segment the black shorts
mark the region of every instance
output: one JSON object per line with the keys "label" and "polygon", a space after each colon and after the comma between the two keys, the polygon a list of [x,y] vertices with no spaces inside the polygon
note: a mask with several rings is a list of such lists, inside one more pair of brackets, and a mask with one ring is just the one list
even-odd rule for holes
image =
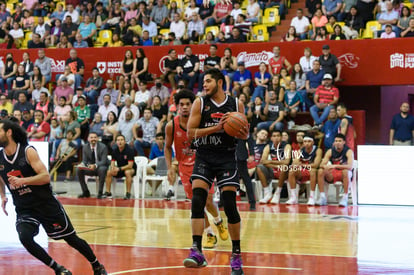
{"label": "black shorts", "polygon": [[[125,177],[125,171],[123,170],[119,170],[117,174],[116,173],[115,178],[121,178]],[[133,167],[134,171],[134,172],[132,176],[133,178],[136,174],[136,170],[138,169],[134,168]]]}
{"label": "black shorts", "polygon": [[218,153],[210,154],[201,153],[197,152],[196,158],[194,166],[192,175],[190,179],[191,183],[195,179],[199,179],[205,182],[211,187],[216,178],[216,183],[219,188],[226,186],[234,186],[238,188],[240,187],[239,181],[239,177],[237,171],[237,164],[235,154],[235,152],[228,152],[221,154]]}
{"label": "black shorts", "polygon": [[[17,212],[16,229],[18,229],[19,225],[23,223],[29,223],[39,227],[39,225],[42,225],[46,232],[48,236],[53,239],[58,240],[64,238],[68,236],[76,233],[71,222],[62,205],[56,199],[58,206],[54,203],[50,205],[28,209],[21,211]],[[50,211],[53,207],[55,211]]]}

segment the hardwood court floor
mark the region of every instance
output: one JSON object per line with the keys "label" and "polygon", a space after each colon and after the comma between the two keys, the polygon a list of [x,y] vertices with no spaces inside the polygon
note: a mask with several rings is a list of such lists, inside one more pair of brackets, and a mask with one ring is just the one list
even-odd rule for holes
{"label": "hardwood court floor", "polygon": [[[365,206],[342,208],[332,205],[324,207],[290,206],[283,204],[276,206],[258,206],[257,212],[249,212],[247,203],[239,203],[242,220],[242,248],[245,274],[414,274],[414,236],[414,207],[397,207]],[[80,236],[90,243],[100,260],[111,274],[230,274],[229,261],[232,242],[219,240],[216,248],[212,250],[204,250],[209,266],[202,269],[185,269],[182,265],[182,261],[188,254],[188,248],[191,244],[190,215],[190,203],[182,201],[144,200],[135,200],[125,201],[116,199],[110,200],[60,198]],[[14,275],[53,274],[53,272],[31,256],[18,244],[12,247],[0,244],[0,274]],[[58,262],[64,265],[75,274],[83,275],[92,274],[89,264],[78,252],[62,242],[48,241],[48,251]]]}

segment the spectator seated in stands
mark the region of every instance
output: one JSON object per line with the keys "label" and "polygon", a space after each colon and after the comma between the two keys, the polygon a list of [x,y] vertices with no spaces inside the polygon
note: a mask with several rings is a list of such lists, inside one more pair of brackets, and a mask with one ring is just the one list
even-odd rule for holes
{"label": "spectator seated in stands", "polygon": [[[139,156],[145,156],[144,148],[150,148],[155,139],[156,132],[159,122],[158,118],[152,116],[152,109],[148,108],[144,110],[144,114],[134,125],[132,129],[135,141],[134,146],[135,150]],[[137,130],[140,126],[143,134],[141,139],[138,137]]]}
{"label": "spectator seated in stands", "polygon": [[118,111],[118,107],[117,109],[116,105],[111,102],[111,95],[109,94],[105,94],[103,97],[102,105],[101,103],[99,106],[98,113],[101,114],[102,118],[103,121],[106,122],[107,117],[110,112],[113,112],[117,117]]}
{"label": "spectator seated in stands", "polygon": [[75,41],[73,43],[73,47],[76,48],[87,48],[89,47],[87,41],[83,40],[82,35],[79,33],[78,32],[75,36]]}
{"label": "spectator seated in stands", "polygon": [[77,150],[78,146],[74,140],[74,132],[72,131],[68,131],[65,138],[61,141],[58,147],[56,152],[55,161],[61,160],[62,162],[61,166],[59,167],[58,172],[65,172],[65,177],[64,182],[70,181],[71,179],[71,175],[73,163],[77,161]]}
{"label": "spectator seated in stands", "polygon": [[7,53],[6,56],[6,61],[5,61],[3,69],[1,71],[0,83],[0,87],[2,92],[7,94],[7,92],[4,85],[6,82],[7,86],[9,92],[12,88],[13,81],[17,72],[17,67],[18,67],[17,63],[13,60],[13,56],[12,53]]}
{"label": "spectator seated in stands", "polygon": [[148,70],[149,66],[149,60],[146,56],[143,48],[138,48],[136,51],[136,58],[134,61],[134,68],[131,77],[134,81],[134,83],[137,83],[137,87],[139,85],[140,81],[151,81],[153,80],[152,76],[149,72]]}
{"label": "spectator seated in stands", "polygon": [[[49,93],[47,89],[46,89],[39,91],[39,98],[35,103],[35,110],[40,110],[44,115],[44,120],[48,122],[50,122],[51,117],[52,119],[53,111],[53,103],[49,101]],[[39,86],[38,81],[37,80],[36,85],[38,88]],[[33,95],[34,97],[34,93],[33,91]]]}
{"label": "spectator seated in stands", "polygon": [[[146,46],[153,46],[153,41],[149,34],[150,33],[146,30],[144,30],[142,36],[140,40],[139,45]],[[135,45],[133,42],[133,46],[136,46],[138,45]]]}
{"label": "spectator seated in stands", "polygon": [[160,46],[167,46],[180,45],[182,44],[180,40],[176,38],[176,36],[174,32],[169,32],[168,35],[167,39],[164,39],[164,36],[161,36],[160,38],[160,34],[158,39],[162,38]]}
{"label": "spectator seated in stands", "polygon": [[80,148],[81,144],[81,137],[80,139],[81,132],[80,125],[77,119],[77,112],[73,110],[72,110],[67,113],[64,116],[64,117],[60,120],[62,131],[63,129],[65,138],[68,132],[73,132],[73,141],[77,143],[77,148]]}
{"label": "spectator seated in stands", "polygon": [[292,17],[291,23],[290,25],[294,27],[296,32],[296,34],[300,40],[308,39],[307,38],[309,29],[311,25],[308,18],[303,15],[303,11],[302,9],[298,9],[296,13],[297,16],[293,18]]}
{"label": "spectator seated in stands", "polygon": [[391,25],[393,30],[398,38],[400,35],[400,30],[397,25],[399,17],[399,13],[395,10],[393,8],[392,2],[390,1],[386,1],[386,11],[380,14],[378,21],[382,26],[382,30],[385,31],[386,24],[387,25]]}
{"label": "spectator seated in stands", "polygon": [[[243,61],[239,61],[241,62],[238,62],[238,69],[235,73],[233,77],[233,89],[232,94],[237,97],[242,93],[244,93],[248,95],[250,95],[250,87],[252,84],[252,75],[250,71],[245,68],[245,64]],[[247,93],[247,89],[249,90]]]}
{"label": "spectator seated in stands", "polygon": [[[288,177],[287,169],[282,168],[288,166],[291,160],[291,145],[286,143],[281,140],[281,132],[278,130],[273,130],[271,136],[271,143],[264,148],[260,163],[257,167],[256,171],[259,179],[264,189],[264,197],[258,202],[266,204],[270,202],[270,203],[275,204],[279,204],[280,198],[280,194],[282,190],[283,185],[285,181]],[[272,197],[272,191],[273,187],[272,180],[274,179],[278,179],[278,185],[276,191]],[[285,152],[282,154],[279,152]]]}
{"label": "spectator seated in stands", "polygon": [[89,130],[89,121],[91,117],[91,112],[90,108],[86,104],[86,98],[83,94],[78,97],[78,106],[74,108],[74,110],[77,114],[77,121],[78,121],[80,125],[81,133],[80,137],[85,141]]}
{"label": "spectator seated in stands", "polygon": [[[150,18],[146,16],[142,18],[142,25],[143,35],[144,37],[144,32],[147,31],[150,39],[157,37],[158,32],[156,23],[155,23],[152,21],[150,21]],[[145,46],[144,43],[143,45]]]}
{"label": "spectator seated in stands", "polygon": [[253,23],[258,23],[259,21],[259,17],[261,14],[261,9],[258,3],[257,4],[257,0],[248,0],[248,4],[246,8],[246,20]]}
{"label": "spectator seated in stands", "polygon": [[22,22],[23,30],[26,31],[31,31],[34,26],[34,17],[30,15],[30,11],[26,10],[23,10],[23,15]]}
{"label": "spectator seated in stands", "polygon": [[345,40],[347,39],[345,35],[342,30],[342,27],[338,24],[337,23],[334,27],[334,33],[331,34],[330,39],[331,40]]}
{"label": "spectator seated in stands", "polygon": [[406,6],[403,6],[401,9],[400,17],[398,21],[397,25],[401,30],[402,31],[406,30],[409,26],[409,21],[411,17],[411,13],[410,9]]}
{"label": "spectator seated in stands", "polygon": [[97,99],[99,95],[102,88],[104,82],[103,78],[99,75],[99,71],[97,67],[92,68],[92,77],[88,78],[86,85],[84,89],[84,94],[87,98],[89,104],[95,104],[97,103]]}
{"label": "spectator seated in stands", "polygon": [[[246,40],[248,40],[247,39],[251,33],[252,27],[252,22],[248,21],[246,21],[246,16],[243,14],[239,14],[237,17],[236,24],[235,22],[234,27],[240,28],[239,29]],[[228,32],[225,32],[228,39],[232,35]],[[231,32],[233,28],[232,26],[231,30]]]}
{"label": "spectator seated in stands", "polygon": [[12,104],[7,98],[5,94],[0,94],[0,110],[6,110],[8,114],[12,114],[13,110],[13,106]]}
{"label": "spectator seated in stands", "polygon": [[46,47],[45,43],[41,41],[40,36],[39,34],[33,33],[32,36],[32,40],[29,40],[28,42],[28,46],[27,46],[29,49],[34,48],[46,48]]}
{"label": "spectator seated in stands", "polygon": [[98,135],[99,139],[101,139],[103,135],[103,126],[105,122],[102,119],[102,114],[100,113],[95,113],[94,118],[91,123],[90,126],[89,133],[94,132]]}
{"label": "spectator seated in stands", "polygon": [[325,73],[324,71],[320,69],[320,63],[318,59],[313,61],[313,69],[309,72],[306,75],[306,93],[301,93],[302,101],[302,103],[307,107],[303,109],[305,110],[309,109],[314,103],[313,102],[313,98],[317,87],[322,84],[323,77]]}
{"label": "spectator seated in stands", "polygon": [[68,79],[65,77],[63,77],[59,80],[61,81],[60,86],[56,87],[56,88],[53,94],[54,98],[54,105],[57,106],[58,104],[58,99],[61,99],[59,98],[64,97],[67,105],[71,105],[74,94],[74,90],[68,85]]}
{"label": "spectator seated in stands", "polygon": [[137,121],[140,116],[140,112],[138,108],[138,107],[133,104],[132,103],[132,97],[128,95],[126,95],[125,98],[125,104],[123,108],[121,110],[119,116],[119,121],[122,121],[126,120],[126,113],[127,111],[131,111],[133,115],[132,119],[133,121]]}
{"label": "spectator seated in stands", "polygon": [[41,86],[41,82],[39,80],[35,80],[34,83],[34,88],[31,93],[32,100],[35,105],[38,104],[41,99],[41,94],[44,93],[46,94],[46,100],[48,103],[49,92],[46,88]]}
{"label": "spectator seated in stands", "polygon": [[277,96],[276,91],[270,90],[266,93],[265,100],[265,105],[263,113],[267,118],[265,122],[258,123],[257,128],[258,130],[265,129],[268,131],[279,130],[280,132],[283,128],[284,112],[284,107],[283,103],[277,100]]}
{"label": "spectator seated in stands", "polygon": [[[230,38],[231,34],[231,32],[234,26],[236,21],[238,20],[239,16],[237,15],[235,19],[234,17],[230,15],[226,17],[225,23],[220,24],[220,31],[224,33],[226,39]],[[249,31],[250,33],[250,29],[249,27]],[[250,23],[249,23],[250,25],[252,24]]]}
{"label": "spectator seated in stands", "polygon": [[180,61],[178,66],[177,69],[177,74],[175,77],[175,81],[178,82],[178,80],[183,79],[187,81],[188,82],[188,86],[187,88],[191,90],[193,89],[198,80],[200,64],[199,58],[195,55],[193,55],[192,50],[190,46],[186,46],[184,49],[185,55]]}
{"label": "spectator seated in stands", "polygon": [[401,36],[404,37],[414,37],[414,18],[410,18],[409,23],[409,27],[401,33]]}
{"label": "spectator seated in stands", "polygon": [[150,16],[151,20],[155,22],[156,24],[162,28],[168,28],[169,26],[168,13],[168,9],[163,0],[157,0],[157,5],[152,8]]}
{"label": "spectator seated in stands", "polygon": [[306,110],[306,105],[305,101],[303,97],[306,96],[306,75],[303,71],[301,66],[299,63],[295,63],[297,64],[294,64],[293,69],[291,76],[291,80],[295,81],[296,83],[296,89],[300,97],[302,108],[302,110]]}
{"label": "spectator seated in stands", "polygon": [[23,113],[25,111],[29,111],[30,115],[30,118],[32,118],[34,113],[34,108],[32,104],[27,100],[27,96],[26,93],[22,92],[19,92],[17,95],[17,101],[14,105],[14,109],[12,110],[19,110]]}
{"label": "spectator seated in stands", "polygon": [[301,98],[299,93],[297,91],[296,86],[296,82],[292,79],[289,84],[289,89],[286,90],[284,102],[286,113],[290,120],[288,122],[288,129],[292,129],[292,128],[295,124],[295,122],[293,121],[296,116],[296,115],[299,110],[299,106],[301,102]]}
{"label": "spectator seated in stands", "polygon": [[250,133],[256,133],[257,131],[257,127],[258,123],[266,121],[266,117],[263,112],[264,110],[263,101],[261,97],[256,97],[254,101],[249,103],[248,102],[248,106],[247,117],[250,123]]}
{"label": "spectator seated in stands", "polygon": [[236,27],[235,26],[232,30],[232,34],[231,35],[226,41],[226,43],[242,43],[246,42],[246,39],[243,34],[242,34],[240,29]]}
{"label": "spectator seated in stands", "polygon": [[[273,78],[273,76],[281,73],[281,68],[286,68],[289,72],[292,67],[290,63],[286,58],[285,56],[281,56],[280,53],[280,48],[279,46],[275,46],[274,48],[273,46],[273,56],[269,61],[268,69]],[[281,100],[283,99],[278,99]]]}
{"label": "spectator seated in stands", "polygon": [[197,13],[193,12],[191,19],[187,24],[187,34],[189,42],[189,44],[194,44],[199,42],[204,34],[204,26],[203,22]]}
{"label": "spectator seated in stands", "polygon": [[150,161],[159,157],[163,157],[164,156],[165,138],[165,134],[163,133],[157,133],[155,136],[155,142],[152,144],[149,156]]}
{"label": "spectator seated in stands", "polygon": [[326,16],[324,15],[323,14],[321,9],[319,7],[315,12],[313,17],[311,21],[313,30],[312,31],[311,36],[310,34],[311,39],[313,39],[315,40],[319,29],[322,27],[326,27],[325,26],[328,22],[328,20]]}
{"label": "spectator seated in stands", "polygon": [[112,198],[111,190],[112,178],[121,178],[125,177],[126,189],[126,193],[124,199],[131,199],[131,191],[132,179],[136,172],[137,168],[134,159],[134,152],[132,148],[127,144],[124,136],[119,134],[116,138],[116,144],[114,149],[112,153],[112,158],[111,163],[106,175],[106,191],[102,198]]}
{"label": "spectator seated in stands", "polygon": [[85,40],[88,44],[89,47],[93,47],[93,39],[95,38],[97,31],[95,23],[91,22],[91,19],[88,15],[84,16],[83,21],[79,26],[77,32],[79,34],[81,34],[83,40]]}
{"label": "spectator seated in stands", "polygon": [[176,37],[179,41],[185,34],[186,25],[181,19],[180,20],[181,16],[179,13],[175,13],[174,16],[174,20],[171,22],[170,27],[170,32],[176,33],[175,34]]}
{"label": "spectator seated in stands", "polygon": [[27,130],[29,141],[48,141],[48,139],[50,132],[50,126],[48,122],[44,120],[44,114],[41,110],[36,110],[34,114],[34,123],[29,126]]}
{"label": "spectator seated in stands", "polygon": [[385,31],[381,33],[380,39],[381,38],[383,39],[396,38],[396,35],[394,31],[393,33],[392,26],[389,24],[388,23],[385,27]]}
{"label": "spectator seated in stands", "polygon": [[135,94],[134,104],[139,108],[140,112],[144,112],[143,111],[147,106],[149,106],[150,95],[150,91],[147,89],[147,85],[146,81],[141,81],[138,86],[139,88],[137,92]]}
{"label": "spectator seated in stands", "polygon": [[281,38],[281,42],[292,42],[301,40],[297,37],[296,30],[294,26],[290,26],[287,33]]}
{"label": "spectator seated in stands", "polygon": [[60,122],[67,113],[71,111],[71,109],[72,109],[70,104],[66,104],[66,98],[63,96],[61,96],[58,101],[58,105],[54,105],[54,114],[53,116],[57,118],[59,122]]}
{"label": "spectator seated in stands", "polygon": [[345,208],[348,204],[348,190],[350,179],[351,181],[354,157],[354,153],[350,148],[345,145],[345,136],[342,134],[336,134],[334,142],[334,146],[327,150],[318,170],[318,186],[320,193],[320,197],[316,204],[317,205],[327,205],[327,200],[324,188],[325,182],[329,183],[333,183],[340,181],[343,183],[344,193],[338,205]]}
{"label": "spectator seated in stands", "polygon": [[30,87],[30,80],[28,76],[25,72],[25,69],[23,65],[19,65],[17,71],[15,78],[13,81],[12,88],[8,95],[9,99],[16,100],[19,94],[24,93],[27,97],[28,95],[28,90]]}
{"label": "spectator seated in stands", "polygon": [[344,15],[341,13],[341,9],[343,4],[343,1],[341,0],[333,0],[331,1],[324,1],[322,5],[322,10],[324,15],[329,18],[333,16],[339,20],[337,21],[343,21],[343,19]]}
{"label": "spectator seated in stands", "polygon": [[265,63],[261,62],[259,65],[259,71],[255,73],[254,77],[254,81],[256,85],[255,89],[251,98],[251,102],[254,102],[256,97],[260,97],[263,101],[265,92],[270,82],[271,77],[270,73],[267,72],[267,67]]}
{"label": "spectator seated in stands", "polygon": [[[66,43],[65,44],[65,39],[63,39],[64,35],[67,39],[67,41],[69,41],[66,48],[69,48],[69,44],[70,46],[75,40],[75,36],[77,32],[78,27],[77,24],[76,24],[72,22],[72,17],[70,16],[66,16],[62,25],[60,37],[61,42],[58,44],[58,48],[64,48]],[[60,47],[59,45],[60,43]]]}
{"label": "spectator seated in stands", "polygon": [[71,71],[75,76],[75,87],[79,87],[81,84],[83,80],[83,76],[85,68],[85,66],[83,60],[78,57],[76,49],[71,49],[70,52],[70,56],[66,61],[65,65],[69,66],[71,70]]}
{"label": "spectator seated in stands", "polygon": [[101,106],[104,102],[103,100],[105,95],[108,94],[110,95],[110,102],[115,105],[116,105],[119,93],[119,91],[113,88],[113,81],[112,79],[108,79],[106,82],[106,88],[102,90],[98,99],[98,105]]}
{"label": "spectator seated in stands", "polygon": [[194,0],[190,0],[187,7],[186,8],[184,12],[184,18],[188,23],[192,18],[193,13],[198,14],[199,10],[199,7],[196,6],[196,1]]}
{"label": "spectator seated in stands", "polygon": [[342,27],[342,28],[347,39],[355,39],[359,37],[359,33],[361,29],[364,29],[364,25],[362,16],[359,13],[356,7],[357,6],[352,6],[346,16],[344,20],[346,25]]}
{"label": "spectator seated in stands", "polygon": [[154,96],[150,107],[152,111],[152,116],[157,118],[159,121],[157,132],[164,132],[165,124],[166,126],[167,120],[168,109],[167,105],[161,105],[161,100],[159,96]]}
{"label": "spectator seated in stands", "polygon": [[57,149],[63,137],[63,133],[61,128],[56,118],[52,118],[51,120],[50,129],[49,144],[50,158],[50,162],[53,162],[55,158],[56,152]]}
{"label": "spectator seated in stands", "polygon": [[40,41],[46,44],[46,39],[50,34],[50,26],[49,24],[45,24],[44,19],[43,17],[38,17],[38,24],[34,27],[33,32],[40,35]]}
{"label": "spectator seated in stands", "polygon": [[15,21],[13,24],[13,29],[10,30],[9,33],[13,38],[17,48],[21,48],[20,47],[24,39],[24,33],[22,28],[20,27],[19,22]]}
{"label": "spectator seated in stands", "polygon": [[103,196],[103,191],[104,185],[109,163],[108,156],[108,150],[104,143],[99,142],[99,138],[97,133],[91,131],[88,136],[88,143],[83,146],[82,151],[82,162],[78,166],[78,176],[82,191],[78,198],[86,198],[90,197],[90,193],[85,180],[85,176],[98,176],[99,186],[97,192],[97,198],[102,200]]}
{"label": "spectator seated in stands", "polygon": [[329,112],[328,119],[324,124],[317,136],[314,136],[319,139],[324,138],[324,146],[326,149],[332,147],[334,142],[335,137],[338,132],[339,127],[341,122],[338,118],[337,113],[335,108],[331,108]]}
{"label": "spectator seated in stands", "polygon": [[118,132],[118,122],[116,114],[113,112],[109,112],[105,120],[106,120],[103,126],[102,125],[103,132],[102,141],[108,148],[108,152],[112,152],[112,147],[115,143],[115,138]]}
{"label": "spectator seated in stands", "polygon": [[[315,105],[310,108],[310,112],[315,124],[315,128],[321,128],[323,123],[328,116],[330,109],[334,107],[337,103],[339,98],[339,90],[332,85],[332,76],[329,74],[325,74],[323,78],[322,84],[317,88],[315,93],[314,100]],[[321,115],[318,114],[319,111],[323,111]]]}
{"label": "spectator seated in stands", "polygon": [[207,20],[207,26],[220,25],[218,24],[224,23],[227,16],[230,15],[233,8],[233,5],[229,2],[223,2],[221,1],[215,5],[212,17]]}

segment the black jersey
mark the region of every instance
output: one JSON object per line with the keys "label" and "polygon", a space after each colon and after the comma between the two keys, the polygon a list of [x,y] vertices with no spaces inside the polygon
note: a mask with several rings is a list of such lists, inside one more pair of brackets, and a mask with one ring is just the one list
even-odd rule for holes
{"label": "black jersey", "polygon": [[302,163],[311,164],[313,163],[316,157],[316,153],[317,149],[318,149],[316,145],[313,145],[312,149],[310,153],[307,152],[305,147],[304,146],[301,150],[301,158],[300,160]]}
{"label": "black jersey", "polygon": [[272,160],[280,161],[286,159],[286,154],[291,152],[285,152],[285,148],[288,143],[287,143],[283,141],[276,146],[272,142],[270,145],[270,153],[269,151]]}
{"label": "black jersey", "polygon": [[[201,100],[201,119],[200,123],[199,128],[206,128],[217,125],[224,114],[228,112],[233,112],[238,111],[238,101],[234,98],[227,95],[225,99],[222,103],[218,104],[210,98],[205,96],[200,98]],[[213,152],[215,153],[220,152],[235,152],[236,144],[235,138],[225,133],[223,129],[221,131],[214,133],[210,135],[198,138],[193,141],[193,144],[197,150],[197,154],[204,152],[204,153]]]}
{"label": "black jersey", "polygon": [[347,159],[346,154],[350,149],[348,146],[344,145],[343,151],[339,152],[335,149],[335,146],[332,147],[331,150],[332,151],[330,160],[332,164],[347,164]]}
{"label": "black jersey", "polygon": [[22,145],[18,143],[16,152],[11,159],[7,157],[3,147],[0,150],[0,174],[3,180],[6,184],[12,195],[16,207],[16,211],[24,209],[29,209],[37,207],[43,204],[50,199],[55,200],[50,184],[38,185],[23,186],[16,189],[9,184],[8,179],[8,174],[19,177],[28,177],[35,176],[36,173],[28,162],[26,155],[28,148],[34,148],[33,146],[27,145]]}
{"label": "black jersey", "polygon": [[261,144],[255,144],[254,147],[254,160],[257,164],[260,163],[264,149],[268,143],[265,143]]}

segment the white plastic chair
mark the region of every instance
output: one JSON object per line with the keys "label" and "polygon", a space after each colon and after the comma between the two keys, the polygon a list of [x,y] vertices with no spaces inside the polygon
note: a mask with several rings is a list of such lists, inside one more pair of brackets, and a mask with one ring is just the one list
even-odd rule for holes
{"label": "white plastic chair", "polygon": [[[161,181],[162,183],[163,192],[165,192],[165,187],[168,186],[168,171],[166,162],[165,157],[159,157],[157,160],[157,166],[154,175],[147,175],[146,168],[146,166],[144,170],[143,168],[142,191],[142,199],[146,198],[145,197],[145,186],[147,181]],[[152,194],[153,193],[154,195],[155,191],[155,186],[153,186]]]}
{"label": "white plastic chair", "polygon": [[143,178],[143,173],[144,169],[146,172],[146,166],[148,162],[148,159],[144,156],[137,156],[134,158],[135,164],[136,162],[137,169],[136,174],[133,179],[134,192],[134,196],[137,200],[139,198],[140,188],[139,189],[140,180],[144,185]]}

